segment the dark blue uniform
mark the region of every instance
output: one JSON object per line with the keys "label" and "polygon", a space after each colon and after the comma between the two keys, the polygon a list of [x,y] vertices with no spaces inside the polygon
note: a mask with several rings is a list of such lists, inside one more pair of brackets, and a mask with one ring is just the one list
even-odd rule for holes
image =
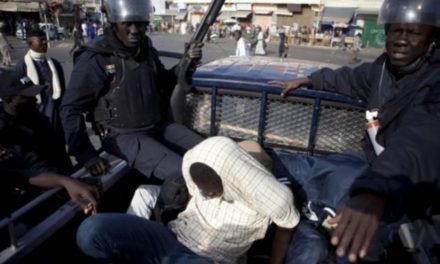
{"label": "dark blue uniform", "polygon": [[99,37],[88,49],[79,52],[61,107],[61,112],[66,138],[70,152],[82,164],[99,155],[92,145],[86,130],[83,113],[88,113],[102,139],[103,148],[108,152],[127,160],[129,165],[135,168],[148,177],[153,175],[161,179],[172,179],[181,178],[181,155],[188,149],[200,142],[203,138],[182,125],[163,122],[163,114],[164,106],[161,101],[169,91],[166,87],[174,87],[176,78],[173,70],[166,70],[158,57],[157,52],[152,46],[148,37],[135,54],[120,43],[111,28],[107,28],[103,36]]}
{"label": "dark blue uniform", "polygon": [[355,182],[352,188],[353,193],[359,190],[369,190],[379,193],[397,201],[406,198],[409,190],[430,182],[433,191],[440,192],[440,164],[438,160],[440,153],[440,99],[440,51],[438,50],[412,71],[399,73],[393,72],[387,61],[387,57],[385,53],[372,63],[365,63],[353,69],[346,67],[333,71],[324,69],[311,75],[310,79],[314,88],[333,91],[361,98],[366,101],[368,109],[379,108],[379,117],[380,127],[376,139],[385,149],[378,157],[374,152],[372,145],[367,136],[364,143],[364,150],[371,165],[369,173]]}
{"label": "dark blue uniform", "polygon": [[[359,192],[368,191],[379,194],[387,199],[384,221],[394,223],[390,225],[383,225],[372,242],[367,258],[372,261],[379,260],[383,251],[395,237],[399,222],[406,216],[422,216],[428,206],[435,206],[440,196],[440,164],[438,160],[440,152],[440,73],[440,52],[438,51],[408,72],[396,72],[388,63],[386,53],[371,63],[365,63],[355,68],[343,67],[337,70],[323,69],[309,76],[313,88],[336,92],[360,98],[366,102],[368,110],[378,109],[380,126],[376,139],[385,149],[378,157],[368,137],[364,137],[363,148],[369,163],[366,170],[360,170],[361,165],[336,163],[331,166],[317,159],[303,164],[313,165],[311,169],[313,178],[307,177],[305,187],[309,189],[315,187],[319,189],[319,194],[323,196],[328,195],[328,199],[321,199],[326,203],[344,195],[353,195]],[[328,258],[329,246],[328,238],[317,230],[315,221],[302,220],[289,247],[286,263],[318,263]],[[327,166],[320,170],[312,171],[313,167]],[[326,179],[336,184],[327,184]],[[298,165],[292,163],[292,168]]]}
{"label": "dark blue uniform", "polygon": [[[70,174],[72,171],[72,166],[69,158],[65,150],[64,142],[48,121],[46,117],[36,110],[34,113],[29,113],[23,117],[12,116],[4,112],[2,105],[0,103],[0,147],[5,151],[0,158],[0,191],[2,204],[0,206],[1,214],[8,213],[26,200],[38,188],[29,186],[28,179],[41,173],[49,171],[65,174]],[[24,196],[22,191],[25,191]]]}

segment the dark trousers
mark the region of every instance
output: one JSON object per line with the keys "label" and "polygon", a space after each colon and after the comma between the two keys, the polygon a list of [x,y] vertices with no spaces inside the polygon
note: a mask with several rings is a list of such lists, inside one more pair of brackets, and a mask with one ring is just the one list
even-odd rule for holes
{"label": "dark trousers", "polygon": [[181,168],[182,162],[182,155],[189,149],[193,147],[204,139],[199,135],[183,125],[172,123],[162,123],[147,131],[120,134],[118,133],[111,133],[104,139],[102,143],[104,150],[127,161],[130,167],[134,168],[149,178],[152,175],[162,180],[176,180],[182,178]]}

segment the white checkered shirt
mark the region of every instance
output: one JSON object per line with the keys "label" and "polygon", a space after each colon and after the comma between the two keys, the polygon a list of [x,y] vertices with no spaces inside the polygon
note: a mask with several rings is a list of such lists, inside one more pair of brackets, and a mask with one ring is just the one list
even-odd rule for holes
{"label": "white checkered shirt", "polygon": [[[254,241],[264,237],[268,226],[272,221],[278,226],[286,228],[292,228],[296,226],[299,220],[299,214],[293,204],[293,195],[287,187],[277,182],[273,175],[236,143],[231,139],[224,137],[212,137],[204,141],[186,153],[183,159],[182,171],[190,193],[192,197],[185,211],[179,214],[178,218],[169,225],[180,242],[197,254],[208,257],[219,263],[237,263],[238,259],[248,250]],[[221,198],[208,199],[204,198],[190,176],[189,171],[190,166],[197,161],[212,167],[222,179],[224,193]]]}

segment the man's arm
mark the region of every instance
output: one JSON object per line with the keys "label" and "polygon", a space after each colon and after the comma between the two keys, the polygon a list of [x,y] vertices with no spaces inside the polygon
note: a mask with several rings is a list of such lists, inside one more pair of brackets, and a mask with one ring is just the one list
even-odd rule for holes
{"label": "man's arm", "polygon": [[384,209],[393,210],[393,215],[406,213],[415,214],[426,205],[433,202],[432,198],[435,193],[440,191],[440,182],[438,176],[440,169],[438,158],[440,154],[440,138],[436,135],[440,135],[440,100],[431,98],[431,102],[418,105],[409,110],[402,119],[399,126],[385,145],[385,149],[376,159],[373,163],[370,172],[366,175],[356,180],[352,186],[351,193],[352,197],[343,209],[331,223],[338,224],[332,238],[332,244],[338,247],[337,254],[342,257],[348,251],[350,261],[355,262],[358,257],[363,258],[367,253],[372,238],[376,232],[382,214],[390,213]]}
{"label": "man's arm", "polygon": [[[71,77],[61,104],[60,113],[62,121],[69,153],[75,156],[78,162],[82,165],[86,165],[92,173],[97,174],[105,173],[108,168],[108,163],[101,160],[98,153],[91,143],[86,127],[84,117],[84,113],[88,112],[93,110],[99,98],[104,92],[107,78],[104,68],[106,64],[105,60],[86,51],[78,57],[71,75]],[[100,166],[95,166],[97,164]]]}
{"label": "man's arm", "polygon": [[368,98],[371,87],[371,79],[375,68],[381,63],[382,59],[380,58],[373,63],[365,63],[355,68],[343,67],[336,69],[324,68],[313,73],[310,76],[287,81],[279,80],[270,81],[269,84],[283,87],[283,90],[280,95],[284,97],[290,92],[302,86],[314,87],[312,89],[329,91],[344,94],[349,96],[358,97],[364,100]]}
{"label": "man's arm", "polygon": [[97,196],[93,188],[83,183],[79,182],[72,178],[62,175],[49,172],[43,172],[29,179],[29,183],[32,185],[44,188],[48,188],[61,187],[65,188],[69,195],[72,200],[82,207],[85,214],[92,213],[96,213],[97,202],[95,197]]}
{"label": "man's arm", "polygon": [[270,264],[279,264],[284,263],[284,261],[286,254],[288,248],[294,231],[294,228],[284,228],[276,226],[275,234],[273,239],[272,246],[272,251],[270,260]]}

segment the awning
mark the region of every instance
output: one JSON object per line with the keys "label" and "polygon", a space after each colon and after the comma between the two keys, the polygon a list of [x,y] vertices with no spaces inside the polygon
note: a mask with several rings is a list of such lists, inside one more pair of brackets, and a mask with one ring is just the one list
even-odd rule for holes
{"label": "awning", "polygon": [[216,19],[221,21],[229,19],[234,16],[235,12],[231,11],[224,11],[217,17],[218,18]]}
{"label": "awning", "polygon": [[238,11],[231,17],[236,18],[247,18],[251,13],[252,12],[246,11]]}
{"label": "awning", "polygon": [[366,7],[364,8],[360,8],[356,10],[356,13],[359,15],[378,15],[379,10],[376,8],[370,8]]}
{"label": "awning", "polygon": [[292,12],[287,11],[289,10],[283,9],[277,9],[279,10],[275,11],[275,14],[279,16],[291,16],[293,15]]}
{"label": "awning", "polygon": [[269,10],[256,10],[253,12],[257,15],[272,15],[273,11]]}
{"label": "awning", "polygon": [[323,14],[322,21],[337,23],[349,23],[353,16],[356,8],[331,7],[326,7]]}
{"label": "awning", "polygon": [[11,12],[39,12],[39,6],[38,2],[0,2],[0,11]]}
{"label": "awning", "polygon": [[300,13],[302,12],[302,8],[301,4],[288,4],[287,6],[287,10],[290,12]]}
{"label": "awning", "polygon": [[187,12],[182,12],[178,13],[175,17],[175,20],[184,20],[187,14]]}

